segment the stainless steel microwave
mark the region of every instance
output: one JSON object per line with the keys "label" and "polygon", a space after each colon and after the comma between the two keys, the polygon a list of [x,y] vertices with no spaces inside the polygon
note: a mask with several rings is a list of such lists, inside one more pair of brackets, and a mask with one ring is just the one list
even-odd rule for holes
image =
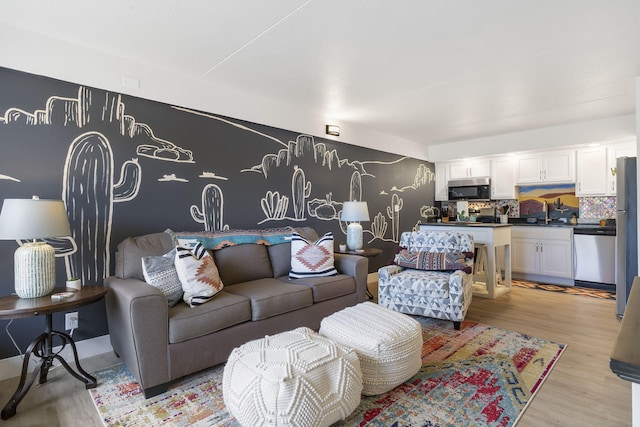
{"label": "stainless steel microwave", "polygon": [[491,194],[490,177],[479,177],[475,178],[452,180],[448,181],[448,200],[451,201],[465,200],[486,201],[490,200]]}

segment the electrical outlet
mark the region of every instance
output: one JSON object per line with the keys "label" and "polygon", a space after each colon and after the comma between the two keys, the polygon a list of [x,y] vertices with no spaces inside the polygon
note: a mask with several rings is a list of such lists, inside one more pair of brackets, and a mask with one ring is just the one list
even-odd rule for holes
{"label": "electrical outlet", "polygon": [[69,313],[66,313],[65,318],[65,330],[70,330],[78,328],[79,318],[78,312],[73,312]]}

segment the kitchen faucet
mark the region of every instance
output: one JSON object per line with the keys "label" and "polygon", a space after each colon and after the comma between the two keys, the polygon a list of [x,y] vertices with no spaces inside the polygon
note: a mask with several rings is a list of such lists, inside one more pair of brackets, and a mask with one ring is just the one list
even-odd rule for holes
{"label": "kitchen faucet", "polygon": [[546,200],[543,203],[543,208],[545,224],[549,224],[550,220],[548,209],[548,204]]}

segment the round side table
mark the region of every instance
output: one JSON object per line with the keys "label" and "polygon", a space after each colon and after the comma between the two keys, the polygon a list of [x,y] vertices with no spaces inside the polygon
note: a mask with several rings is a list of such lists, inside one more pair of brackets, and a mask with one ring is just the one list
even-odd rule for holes
{"label": "round side table", "polygon": [[[63,332],[52,330],[52,313],[69,310],[95,302],[104,297],[108,289],[101,286],[84,286],[80,290],[72,291],[72,295],[64,299],[52,300],[51,295],[34,298],[21,298],[16,295],[0,297],[0,320],[23,318],[41,315],[46,315],[45,330],[28,347],[25,353],[20,380],[17,390],[2,410],[1,418],[5,420],[15,415],[17,406],[26,394],[35,381],[39,373],[39,384],[46,383],[49,369],[53,366],[54,359],[59,361],[71,375],[84,383],[87,389],[95,388],[97,383],[95,378],[81,368],[79,361],[76,346],[71,336]],[[62,349],[68,344],[72,348],[76,369],[72,368],[60,354],[63,350],[53,353],[53,339],[54,335],[62,340]],[[29,362],[32,356],[40,359],[36,367],[27,379]],[[54,288],[53,294],[72,290],[62,287]]]}

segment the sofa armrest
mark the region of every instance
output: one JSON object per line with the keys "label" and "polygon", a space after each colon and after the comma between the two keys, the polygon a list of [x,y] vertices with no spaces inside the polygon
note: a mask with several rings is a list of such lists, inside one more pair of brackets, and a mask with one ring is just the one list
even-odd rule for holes
{"label": "sofa armrest", "polygon": [[465,286],[470,287],[473,283],[472,274],[466,273],[461,270],[455,270],[449,277],[449,292],[452,298],[457,300],[462,297],[467,293],[471,292],[471,290],[465,290]]}
{"label": "sofa armrest", "polygon": [[144,390],[170,382],[168,351],[168,309],[166,297],[156,288],[139,279],[122,279],[112,276],[105,279],[104,285],[111,290],[106,294],[106,309],[111,342],[115,352],[121,357],[130,371],[138,380]]}
{"label": "sofa armrest", "polygon": [[388,281],[391,277],[392,276],[401,272],[404,271],[404,268],[400,266],[396,265],[387,265],[389,266],[384,266],[379,269],[378,272],[378,280]]}
{"label": "sofa armrest", "polygon": [[358,303],[366,301],[367,282],[368,270],[368,259],[362,256],[336,253],[334,256],[334,266],[339,273],[349,275],[354,277],[356,286],[356,294]]}

